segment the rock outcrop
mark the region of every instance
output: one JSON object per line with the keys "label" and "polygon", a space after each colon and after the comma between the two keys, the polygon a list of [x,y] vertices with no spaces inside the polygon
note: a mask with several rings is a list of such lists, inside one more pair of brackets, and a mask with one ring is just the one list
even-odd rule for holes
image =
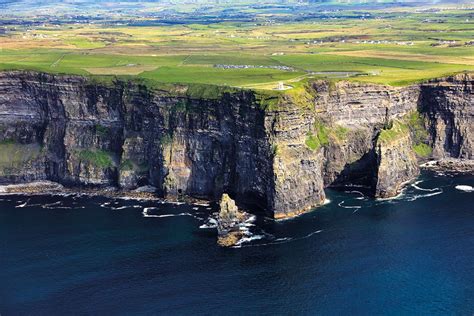
{"label": "rock outcrop", "polygon": [[248,213],[239,210],[234,200],[231,199],[228,194],[223,194],[219,204],[219,212],[217,216],[218,245],[225,247],[231,247],[237,245],[239,241],[246,235],[247,230],[244,224],[252,218]]}
{"label": "rock outcrop", "polygon": [[[392,196],[398,192],[402,184],[417,175],[417,162],[413,152],[414,146],[426,146],[423,159],[459,158],[473,159],[473,76],[465,74],[401,88],[359,83],[317,81],[308,86],[301,101],[285,94],[279,98],[277,106],[264,107],[258,92],[234,89],[217,93],[201,92],[199,97],[188,86],[174,86],[172,91],[150,87],[137,81],[118,80],[103,82],[80,76],[52,75],[33,72],[0,72],[0,183],[17,183],[48,180],[68,186],[112,187],[123,190],[132,190],[147,185],[155,187],[159,196],[171,198],[183,195],[216,200],[227,191],[241,204],[249,204],[266,210],[276,218],[288,218],[302,213],[324,203],[324,187],[355,183],[368,186],[376,196]],[[388,123],[400,120],[416,110],[425,120],[429,138],[423,140],[411,132],[389,144],[379,139]]]}

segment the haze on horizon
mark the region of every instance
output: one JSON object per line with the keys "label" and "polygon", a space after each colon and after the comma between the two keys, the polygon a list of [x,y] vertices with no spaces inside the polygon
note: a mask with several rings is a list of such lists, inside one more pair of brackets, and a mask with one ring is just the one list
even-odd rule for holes
{"label": "haze on horizon", "polygon": [[455,4],[472,3],[472,1],[466,0],[265,0],[261,1],[253,0],[64,0],[0,0],[0,9],[28,10],[34,8],[54,7],[54,6],[86,9],[90,7],[104,6],[113,9],[114,6],[137,7],[144,7],[152,5],[159,5],[167,9],[171,9],[188,6],[225,6],[231,8],[234,6],[245,5],[259,6],[266,5],[281,5],[285,6],[292,5],[345,5],[349,4],[360,5],[389,4],[409,4],[413,5],[420,4],[441,4],[446,3]]}

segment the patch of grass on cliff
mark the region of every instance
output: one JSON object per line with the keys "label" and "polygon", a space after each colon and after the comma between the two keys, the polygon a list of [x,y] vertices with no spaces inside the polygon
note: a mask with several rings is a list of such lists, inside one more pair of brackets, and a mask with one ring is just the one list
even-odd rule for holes
{"label": "patch of grass on cliff", "polygon": [[387,129],[383,129],[380,134],[378,138],[378,141],[384,143],[389,143],[396,140],[405,135],[409,132],[409,129],[407,125],[397,120],[394,120]]}
{"label": "patch of grass on cliff", "polygon": [[305,143],[307,147],[313,151],[314,151],[320,148],[321,146],[321,144],[318,138],[311,133],[308,133],[306,139]]}
{"label": "patch of grass on cliff", "polygon": [[80,159],[86,161],[95,166],[101,168],[109,168],[113,167],[113,163],[112,154],[106,151],[102,150],[98,149],[100,150],[81,150],[78,154]]}
{"label": "patch of grass on cliff", "polygon": [[316,134],[316,135],[310,131],[307,135],[305,143],[307,147],[311,149],[313,151],[317,150],[322,147],[329,145],[330,141],[329,130],[322,122],[318,121],[316,121],[314,127]]}
{"label": "patch of grass on cliff", "polygon": [[301,108],[310,109],[314,107],[314,91],[312,91],[309,85],[305,83],[299,85],[294,83],[294,88],[287,91],[283,94],[290,99],[292,103],[296,105]]}
{"label": "patch of grass on cliff", "polygon": [[413,149],[417,156],[424,158],[425,158],[429,157],[432,153],[432,149],[429,145],[422,143],[416,145],[415,146],[414,144]]}
{"label": "patch of grass on cliff", "polygon": [[406,120],[407,124],[410,129],[412,133],[415,144],[419,144],[427,141],[429,137],[429,134],[425,127],[425,122],[423,116],[417,111],[413,111],[407,115]]}
{"label": "patch of grass on cliff", "polygon": [[281,93],[277,91],[268,91],[260,90],[262,91],[257,91],[255,94],[255,100],[259,107],[264,110],[271,111],[276,110],[280,107],[279,106],[282,101],[282,93]]}
{"label": "patch of grass on cliff", "polygon": [[345,127],[337,125],[333,130],[333,133],[336,138],[341,141],[346,139],[349,132],[349,129]]}
{"label": "patch of grass on cliff", "polygon": [[321,145],[324,146],[328,145],[330,141],[329,133],[331,132],[329,130],[323,122],[317,120],[315,123],[315,128],[317,135],[317,137]]}
{"label": "patch of grass on cliff", "polygon": [[38,144],[19,144],[12,140],[5,140],[0,143],[0,169],[6,170],[7,169],[13,169],[20,168],[29,162],[39,157],[41,153],[41,146]]}
{"label": "patch of grass on cliff", "polygon": [[413,150],[417,156],[424,158],[429,157],[432,153],[432,148],[427,144],[430,136],[428,132],[425,127],[425,119],[418,111],[414,111],[405,116],[405,121],[411,133],[414,145],[413,146]]}

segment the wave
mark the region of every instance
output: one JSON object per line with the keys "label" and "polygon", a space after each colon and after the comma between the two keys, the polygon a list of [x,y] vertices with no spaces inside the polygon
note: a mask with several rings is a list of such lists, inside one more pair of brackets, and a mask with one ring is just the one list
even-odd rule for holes
{"label": "wave", "polygon": [[121,210],[130,208],[130,206],[121,206],[119,207],[112,207],[109,209],[114,210]]}
{"label": "wave", "polygon": [[438,190],[440,191],[427,194],[416,195],[407,197],[406,200],[412,202],[417,200],[421,198],[425,198],[434,196],[439,195],[443,193],[443,190],[441,189]]}
{"label": "wave", "polygon": [[359,195],[359,197],[355,197],[356,200],[367,200],[367,198],[365,194],[359,191],[355,190],[350,190],[352,191],[345,191],[345,193],[351,194],[355,194]]}
{"label": "wave", "polygon": [[256,240],[260,240],[266,237],[263,235],[253,235],[249,237],[244,237],[239,240],[233,247],[234,248],[239,248],[245,243],[249,243]]}
{"label": "wave", "polygon": [[61,201],[57,201],[57,202],[41,205],[44,207],[51,207],[59,205],[63,204],[62,203]]}
{"label": "wave", "polygon": [[72,207],[71,205],[71,207],[65,206],[59,206],[57,207],[42,207],[45,209],[50,209],[54,210],[61,209],[85,209],[85,206],[81,206],[77,207],[76,206]]}
{"label": "wave", "polygon": [[289,237],[281,237],[283,238],[279,238],[275,239],[275,242],[283,241],[287,241],[292,239]]}
{"label": "wave", "polygon": [[375,200],[379,202],[387,202],[389,203],[395,200],[400,200],[405,197],[405,188],[404,190],[397,195],[397,196],[386,198],[376,198]]}
{"label": "wave", "polygon": [[455,188],[455,189],[466,192],[474,192],[474,187],[467,185],[457,185]]}
{"label": "wave", "polygon": [[177,214],[168,214],[156,215],[144,214],[144,217],[151,218],[164,218],[173,217],[188,216],[192,216],[190,217],[196,218],[196,217],[189,213],[181,213]]}
{"label": "wave", "polygon": [[208,207],[211,205],[208,203],[193,203],[193,205],[204,207]]}
{"label": "wave", "polygon": [[421,180],[416,182],[410,185],[417,190],[429,192],[434,192],[440,190],[440,188],[429,189],[420,187],[417,185],[419,184],[425,181]]}
{"label": "wave", "polygon": [[150,211],[157,210],[159,209],[155,207],[145,207],[143,210],[142,214],[144,215],[148,215],[149,210]]}
{"label": "wave", "polygon": [[[275,245],[283,244],[301,240],[309,238],[315,235],[323,232],[323,230],[318,230],[305,235],[305,236],[293,238],[294,237],[283,237],[275,239],[273,242],[256,244],[244,245],[241,244],[237,246],[231,247],[234,248],[255,247],[259,247]],[[262,235],[255,235],[258,236],[263,236],[263,238],[259,238],[257,239],[262,239],[266,236]],[[241,238],[244,239],[246,238]]]}
{"label": "wave", "polygon": [[190,213],[185,212],[187,213],[168,214],[161,214],[157,215],[153,214],[149,214],[149,211],[158,210],[160,209],[153,207],[146,207],[148,208],[144,208],[142,213],[144,217],[149,218],[167,218],[172,217],[189,216],[199,220],[203,220],[203,219],[194,215]]}
{"label": "wave", "polygon": [[340,207],[347,209],[360,209],[363,207],[361,206],[356,205],[350,206],[346,206],[342,205],[346,202],[345,201],[341,201],[338,205]]}
{"label": "wave", "polygon": [[212,218],[209,218],[206,223],[201,225],[199,228],[202,229],[212,229],[217,228],[218,223],[216,219]]}
{"label": "wave", "polygon": [[23,208],[27,206],[30,200],[29,198],[27,201],[23,202],[20,201],[20,203],[23,203],[14,207],[16,208]]}

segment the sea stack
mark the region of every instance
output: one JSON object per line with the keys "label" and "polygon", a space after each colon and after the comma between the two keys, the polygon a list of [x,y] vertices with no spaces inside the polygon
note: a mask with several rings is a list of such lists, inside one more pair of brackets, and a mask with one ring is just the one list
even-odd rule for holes
{"label": "sea stack", "polygon": [[218,214],[217,220],[218,224],[217,226],[218,232],[218,244],[223,247],[230,247],[235,246],[238,242],[245,234],[245,232],[241,230],[241,224],[248,220],[250,218],[249,214],[239,210],[234,200],[230,198],[229,194],[223,194],[220,201],[220,210]]}

